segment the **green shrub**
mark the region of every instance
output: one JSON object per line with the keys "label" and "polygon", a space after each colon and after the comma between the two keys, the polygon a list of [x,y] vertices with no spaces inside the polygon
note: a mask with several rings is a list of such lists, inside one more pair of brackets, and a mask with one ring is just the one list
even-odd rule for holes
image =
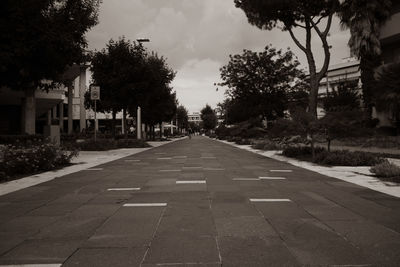
{"label": "green shrub", "polygon": [[[299,158],[308,157],[312,155],[312,152],[311,147],[307,146],[287,146],[289,147],[285,147],[282,152],[283,155],[288,157]],[[325,151],[325,149],[321,147],[316,147],[315,149],[315,153],[317,154]]]}
{"label": "green shrub", "polygon": [[11,145],[7,145],[2,148],[3,160],[0,164],[0,171],[3,175],[3,181],[19,175],[28,174],[32,174],[44,171],[52,170],[70,164],[71,159],[79,153],[76,150],[72,151],[67,151],[51,143],[36,143],[23,148]]}
{"label": "green shrub", "polygon": [[248,139],[239,139],[235,141],[236,144],[241,145],[251,145],[251,141]]}
{"label": "green shrub", "polygon": [[256,149],[265,150],[281,150],[282,148],[282,146],[273,141],[269,140],[264,140],[262,141],[258,141],[252,145],[252,148]]}
{"label": "green shrub", "polygon": [[378,177],[383,178],[387,178],[400,182],[400,167],[386,160],[382,162],[373,166],[370,170],[373,173]]}

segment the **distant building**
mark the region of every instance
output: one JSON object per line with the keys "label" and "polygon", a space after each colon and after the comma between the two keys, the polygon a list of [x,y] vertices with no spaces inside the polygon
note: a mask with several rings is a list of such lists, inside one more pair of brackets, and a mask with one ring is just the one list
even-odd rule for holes
{"label": "distant building", "polygon": [[201,121],[202,123],[201,116],[200,112],[194,112],[190,114],[188,114],[188,122],[191,123],[195,123],[196,125],[200,125]]}
{"label": "distant building", "polygon": [[[325,76],[321,81],[319,85],[318,96],[321,99],[327,95],[327,93],[337,89],[340,84],[345,83],[355,86],[359,86],[360,90],[360,94],[362,93],[361,88],[361,73],[359,67],[360,63],[358,59],[352,58],[345,58],[342,63],[337,64],[329,66],[327,72]],[[326,114],[320,101],[318,104],[317,111],[318,117],[322,117]]]}

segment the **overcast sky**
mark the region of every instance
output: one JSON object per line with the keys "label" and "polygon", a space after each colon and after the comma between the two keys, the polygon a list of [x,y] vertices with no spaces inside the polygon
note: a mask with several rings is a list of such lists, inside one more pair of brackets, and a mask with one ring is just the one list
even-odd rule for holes
{"label": "overcast sky", "polygon": [[[87,35],[90,49],[102,49],[111,38],[116,39],[122,35],[131,40],[139,38],[149,38],[151,43],[143,43],[149,50],[153,50],[166,57],[168,64],[178,73],[172,85],[176,91],[180,103],[184,105],[190,112],[199,111],[207,103],[214,107],[223,100],[224,90],[216,91],[214,83],[220,81],[220,76],[219,68],[227,63],[229,54],[238,54],[244,49],[259,51],[264,49],[265,45],[270,44],[277,48],[284,49],[288,47],[298,56],[303,68],[308,67],[304,56],[291,39],[288,33],[279,30],[263,31],[249,24],[243,11],[234,6],[233,0],[103,0],[100,10],[99,23]],[[329,41],[332,46],[331,64],[341,63],[342,59],[349,56],[349,50],[347,44],[349,32],[340,30],[337,18],[333,24]],[[322,61],[322,46],[320,42],[315,42],[314,47],[319,50],[316,54],[316,62],[320,65]],[[318,41],[316,35],[314,41]],[[300,30],[298,36],[302,35]]]}

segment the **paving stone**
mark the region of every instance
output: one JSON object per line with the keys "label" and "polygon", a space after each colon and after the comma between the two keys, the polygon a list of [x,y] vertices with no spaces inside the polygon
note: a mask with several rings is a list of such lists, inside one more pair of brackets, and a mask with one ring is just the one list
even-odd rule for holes
{"label": "paving stone", "polygon": [[212,202],[211,208],[214,218],[227,218],[243,216],[258,216],[260,215],[258,211],[253,206],[248,203],[222,203],[218,202],[216,203]]}
{"label": "paving stone", "polygon": [[42,228],[39,233],[32,237],[34,239],[66,239],[64,240],[73,239],[82,239],[90,237],[95,231],[99,227],[103,224],[106,219],[105,217],[82,217],[66,216],[55,223],[51,225]]}
{"label": "paving stone", "polygon": [[63,265],[64,267],[81,266],[86,266],[107,267],[111,266],[116,267],[135,266],[139,266],[142,260],[146,250],[146,248],[79,248]]}
{"label": "paving stone", "polygon": [[369,221],[356,222],[340,221],[329,221],[327,224],[347,239],[358,247],[369,260],[378,266],[393,266],[400,265],[400,234],[392,230]]}
{"label": "paving stone", "polygon": [[261,212],[265,218],[270,219],[286,219],[286,220],[303,218],[307,219],[312,217],[307,211],[293,202],[258,202],[253,204],[257,210]]}
{"label": "paving stone", "polygon": [[246,266],[258,267],[271,266],[302,266],[296,260],[289,250],[285,246],[282,241],[277,238],[272,238],[267,240],[257,237],[242,238],[238,237],[225,236],[217,238],[222,258],[222,266],[233,266],[237,267]]}
{"label": "paving stone", "polygon": [[39,232],[43,228],[47,226],[51,225],[62,217],[56,216],[22,216],[13,219],[4,224],[0,225],[0,233],[6,233],[15,237],[24,237],[26,238],[35,234]]}
{"label": "paving stone", "polygon": [[211,236],[199,236],[181,235],[179,236],[158,236],[152,241],[151,246],[145,258],[144,264],[179,263],[202,263],[219,262],[219,256],[215,237]]}
{"label": "paving stone", "polygon": [[83,203],[67,203],[63,204],[51,204],[45,205],[33,210],[28,214],[31,216],[61,216],[79,208],[82,204]]}
{"label": "paving stone", "polygon": [[12,249],[24,241],[26,239],[23,237],[19,237],[9,233],[0,233],[0,255],[1,255]]}
{"label": "paving stone", "polygon": [[217,231],[219,237],[228,236],[236,237],[241,238],[258,237],[263,239],[267,239],[271,237],[277,238],[278,234],[272,227],[263,217],[259,216],[243,216],[239,217],[228,217],[216,218],[215,221]]}
{"label": "paving stone", "polygon": [[362,254],[360,250],[326,225],[315,219],[292,219],[283,219],[279,220],[273,219],[269,220],[274,228],[275,228],[289,249],[301,264],[314,266],[339,265],[352,265],[371,264]]}
{"label": "paving stone", "polygon": [[28,240],[23,242],[19,245],[10,251],[3,255],[0,259],[0,264],[6,265],[9,264],[31,264],[62,263],[82,244],[83,240]]}
{"label": "paving stone", "polygon": [[140,247],[147,246],[151,241],[159,222],[162,213],[165,207],[124,207],[119,210],[100,227],[97,230],[88,240],[83,247]]}
{"label": "paving stone", "polygon": [[119,204],[86,204],[81,206],[77,209],[70,213],[69,217],[87,218],[87,217],[91,218],[96,217],[109,217],[117,211],[122,206]]}

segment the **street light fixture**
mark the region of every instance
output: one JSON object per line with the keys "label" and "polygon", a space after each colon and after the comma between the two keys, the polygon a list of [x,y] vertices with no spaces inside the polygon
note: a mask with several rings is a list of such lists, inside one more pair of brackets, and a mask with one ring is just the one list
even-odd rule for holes
{"label": "street light fixture", "polygon": [[149,42],[151,41],[147,38],[139,38],[135,40],[140,43],[145,42]]}
{"label": "street light fixture", "polygon": [[[140,106],[138,106],[137,111],[137,139],[141,139],[142,137],[142,131],[141,114],[141,110]],[[139,38],[135,40],[141,45],[144,42],[149,42],[151,41],[147,38]]]}

